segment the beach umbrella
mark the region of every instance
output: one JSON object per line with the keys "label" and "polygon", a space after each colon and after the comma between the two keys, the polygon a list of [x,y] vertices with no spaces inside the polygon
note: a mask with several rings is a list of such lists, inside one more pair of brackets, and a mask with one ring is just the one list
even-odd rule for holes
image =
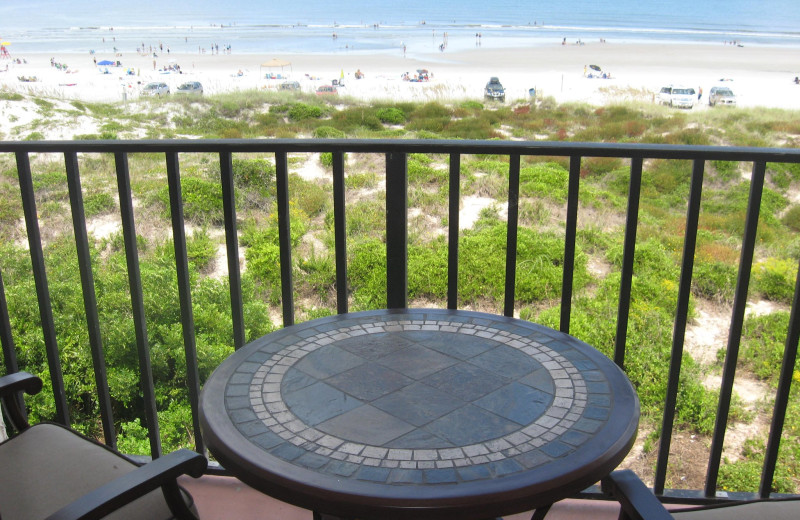
{"label": "beach umbrella", "polygon": [[289,66],[291,71],[291,62],[277,58],[274,58],[270,60],[261,64],[261,68],[273,68],[280,67],[282,71],[284,67]]}
{"label": "beach umbrella", "polygon": [[596,71],[601,71],[601,67],[597,65],[589,65],[590,68]]}
{"label": "beach umbrella", "polygon": [[291,62],[277,58],[273,58],[273,59],[268,61],[261,64],[261,67],[268,68],[280,67],[282,68],[291,65]]}
{"label": "beach umbrella", "polygon": [[5,41],[1,42],[0,41],[0,45],[7,46],[11,45],[11,42]]}
{"label": "beach umbrella", "polygon": [[108,60],[103,60],[99,62],[98,61],[97,65],[104,66],[114,65],[115,63],[115,62]]}

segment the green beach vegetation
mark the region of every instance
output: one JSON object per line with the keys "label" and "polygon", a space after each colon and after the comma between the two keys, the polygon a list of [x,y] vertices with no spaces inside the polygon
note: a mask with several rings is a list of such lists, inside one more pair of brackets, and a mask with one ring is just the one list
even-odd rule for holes
{"label": "green beach vegetation", "polygon": [[[741,146],[797,147],[800,143],[800,114],[785,110],[735,108],[683,112],[644,103],[600,107],[557,103],[551,99],[486,106],[476,101],[414,103],[364,102],[254,91],[191,99],[156,99],[120,105],[41,100],[0,92],[1,102],[23,104],[34,117],[4,131],[3,140],[43,139],[69,120],[88,119],[95,133],[77,133],[74,139],[347,138],[494,139]],[[652,471],[666,389],[691,167],[687,161],[647,160],[644,167],[632,298],[628,330],[626,369],[643,402],[641,472]],[[193,445],[164,160],[158,154],[133,154],[130,163],[147,322],[164,450]],[[747,378],[766,391],[763,400],[734,399],[730,424],[759,425],[758,418],[769,414],[783,351],[800,250],[800,164],[768,164],[749,300],[769,302],[773,312],[746,318],[737,378]],[[86,153],[80,160],[102,332],[120,449],[134,454],[149,451],[138,385],[138,369],[112,155]],[[571,333],[611,356],[614,343],[629,172],[627,160],[586,157],[581,164],[580,202]],[[39,157],[32,166],[50,288],[73,425],[88,435],[102,438],[63,163],[60,157]],[[202,381],[233,349],[223,232],[219,162],[214,155],[182,154],[181,170],[200,374]],[[525,156],[521,166],[516,301],[519,317],[558,327],[569,158]],[[280,326],[280,283],[273,157],[238,153],[233,162],[243,270],[246,340],[252,340]],[[297,322],[336,313],[330,154],[290,154],[291,231]],[[459,306],[498,313],[502,310],[506,237],[504,224],[508,182],[508,156],[473,155],[461,157],[462,204],[476,208],[474,218],[460,234]],[[690,313],[696,321],[709,312],[730,316],[749,188],[749,164],[715,161],[706,165]],[[443,307],[446,296],[448,164],[445,156],[409,155],[409,305]],[[348,269],[352,312],[385,306],[384,158],[363,154],[346,154]],[[14,156],[0,156],[0,260],[20,367],[49,379],[24,227]],[[717,389],[707,382],[719,376],[726,343],[717,341],[708,359],[687,347],[678,399],[675,442],[690,437],[705,458],[716,415]],[[735,451],[727,450],[719,481],[720,490],[756,491],[768,431],[752,427]],[[800,389],[793,387],[774,491],[800,491]],[[687,463],[705,465],[703,460],[672,460],[667,487],[702,489],[702,482],[681,479]],[[33,421],[54,417],[54,398],[46,391],[28,400]]]}

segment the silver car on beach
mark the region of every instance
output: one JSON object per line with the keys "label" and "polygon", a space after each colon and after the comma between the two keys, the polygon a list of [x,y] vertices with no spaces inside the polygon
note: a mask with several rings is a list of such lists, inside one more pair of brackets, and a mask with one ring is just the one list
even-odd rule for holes
{"label": "silver car on beach", "polygon": [[186,94],[203,95],[203,87],[201,83],[196,81],[192,81],[181,84],[177,89],[177,93]]}
{"label": "silver car on beach", "polygon": [[169,86],[163,82],[152,82],[145,85],[141,91],[141,95],[146,96],[153,96],[160,97],[163,95],[168,95],[170,92]]}
{"label": "silver car on beach", "polygon": [[735,106],[737,102],[735,94],[729,87],[721,86],[715,86],[710,89],[708,101],[710,106],[722,105]]}

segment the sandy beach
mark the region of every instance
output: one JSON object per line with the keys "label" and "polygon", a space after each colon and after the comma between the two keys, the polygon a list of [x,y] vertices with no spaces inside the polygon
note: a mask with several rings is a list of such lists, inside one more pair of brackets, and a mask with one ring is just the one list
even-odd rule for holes
{"label": "sandy beach", "polygon": [[[483,86],[491,76],[498,76],[506,88],[508,102],[530,99],[531,89],[535,89],[538,97],[551,97],[560,102],[576,101],[599,105],[628,100],[651,102],[662,85],[677,84],[702,88],[704,93],[722,80],[736,92],[739,106],[800,109],[800,86],[793,81],[800,73],[800,49],[779,47],[665,43],[571,43],[555,44],[513,49],[474,49],[458,52],[449,51],[404,57],[401,50],[394,54],[359,54],[353,53],[288,55],[228,54],[162,54],[158,56],[123,53],[119,55],[61,54],[30,54],[0,61],[0,89],[66,100],[112,102],[137,98],[143,85],[152,81],[164,81],[174,92],[181,83],[191,80],[201,81],[206,95],[248,89],[276,89],[287,79],[298,81],[305,92],[314,92],[319,85],[343,81],[340,94],[366,100],[437,100],[482,99]],[[412,78],[418,69],[427,69],[433,75],[428,82],[403,81],[400,77],[407,71]],[[612,78],[588,77],[586,65],[597,65]],[[262,67],[274,57],[292,63],[283,67]],[[119,60],[122,66],[96,66],[93,60]],[[697,109],[707,109],[705,96]],[[364,79],[355,79],[355,72],[361,70]]]}

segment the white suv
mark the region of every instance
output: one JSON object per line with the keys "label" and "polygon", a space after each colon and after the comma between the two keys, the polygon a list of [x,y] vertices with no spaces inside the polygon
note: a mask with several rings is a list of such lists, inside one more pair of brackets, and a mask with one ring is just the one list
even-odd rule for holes
{"label": "white suv", "polygon": [[658,102],[672,107],[693,108],[697,101],[697,95],[696,90],[692,87],[674,86],[670,85],[662,88],[658,95]]}

